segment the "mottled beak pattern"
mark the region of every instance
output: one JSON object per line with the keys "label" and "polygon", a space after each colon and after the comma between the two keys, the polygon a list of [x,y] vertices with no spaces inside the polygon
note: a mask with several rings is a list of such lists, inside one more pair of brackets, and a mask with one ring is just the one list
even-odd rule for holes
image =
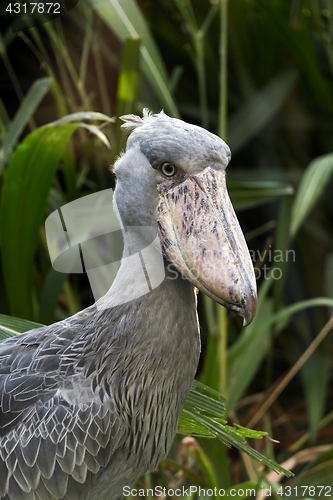
{"label": "mottled beak pattern", "polygon": [[227,192],[225,176],[225,171],[219,171],[208,167],[202,172],[192,176],[160,193],[161,198],[157,210],[158,228],[164,254],[189,281],[201,291],[222,305],[244,317],[244,326],[249,325],[255,314],[257,303],[256,284],[253,266],[244,237]]}

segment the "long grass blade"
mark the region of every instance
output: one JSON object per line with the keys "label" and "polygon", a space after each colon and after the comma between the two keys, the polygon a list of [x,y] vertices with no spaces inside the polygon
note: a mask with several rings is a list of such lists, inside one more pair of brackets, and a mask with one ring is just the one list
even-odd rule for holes
{"label": "long grass blade", "polygon": [[294,192],[293,187],[289,184],[284,184],[280,182],[272,181],[250,181],[236,182],[228,181],[228,189],[231,200],[236,211],[240,211],[244,210],[265,204],[283,196],[291,196]]}
{"label": "long grass blade", "polygon": [[47,124],[47,126],[56,126],[71,123],[82,122],[80,121],[87,120],[92,121],[92,120],[108,122],[112,123],[115,121],[113,117],[110,117],[104,114],[99,112],[89,111],[85,111],[83,112],[78,112],[69,114],[54,121]]}
{"label": "long grass blade", "polygon": [[[117,94],[117,108],[116,113],[117,117],[124,115],[130,114],[134,112],[138,93],[139,79],[140,75],[139,73],[141,38],[127,38],[124,43],[123,50],[122,65],[118,81]],[[126,142],[126,137],[121,130],[120,125],[117,126],[117,153],[124,149]]]}
{"label": "long grass blade", "polygon": [[1,210],[1,224],[2,262],[5,284],[12,315],[33,319],[31,295],[33,260],[39,237],[39,228],[43,221],[45,209],[50,188],[56,171],[72,133],[76,130],[77,126],[67,124],[60,127],[44,127],[36,130],[25,138],[16,151],[8,168],[3,188]]}
{"label": "long grass blade", "polygon": [[168,87],[168,76],[161,56],[144,18],[135,1],[133,0],[89,0],[92,7],[122,42],[128,37],[135,38],[142,38],[141,54],[142,58],[142,70],[151,86],[160,100],[162,105],[168,113],[175,117],[179,116],[177,107]]}
{"label": "long grass blade", "polygon": [[330,370],[332,365],[332,361],[329,355],[317,352],[305,363],[301,372],[304,383],[305,394],[306,396],[309,420],[310,427],[311,441],[314,442],[319,428],[319,425],[325,411],[326,395],[330,374]]}
{"label": "long grass blade", "polygon": [[291,217],[290,232],[291,237],[295,237],[295,236],[301,225],[322,194],[332,175],[333,171],[333,152],[315,159],[309,165],[300,183],[292,209]]}
{"label": "long grass blade", "polygon": [[44,324],[50,324],[54,319],[54,310],[56,306],[58,298],[60,293],[64,287],[64,284],[69,275],[65,273],[60,273],[55,270],[51,267],[48,272],[45,279],[41,293],[40,304],[39,308],[38,321]]}
{"label": "long grass blade", "polygon": [[278,113],[296,82],[298,77],[298,71],[292,67],[276,77],[263,89],[254,94],[234,115],[230,117],[228,124],[228,143],[233,153],[238,152],[256,136],[272,119]]}
{"label": "long grass blade", "polygon": [[12,314],[32,319],[32,302],[31,295],[33,260],[39,237],[39,228],[43,220],[47,200],[54,176],[72,134],[79,126],[83,126],[95,134],[108,145],[107,139],[97,127],[85,123],[77,124],[67,123],[75,119],[95,119],[107,121],[113,120],[100,113],[78,113],[61,119],[37,130],[25,138],[16,151],[9,166],[3,187],[1,211],[2,264],[6,289]]}
{"label": "long grass blade", "polygon": [[39,105],[50,88],[52,81],[48,76],[35,81],[30,88],[23,100],[13,120],[10,125],[1,150],[0,153],[0,173],[8,160],[16,144],[18,139]]}
{"label": "long grass blade", "polygon": [[255,326],[250,325],[247,329],[244,329],[242,335],[231,347],[228,352],[228,397],[227,408],[229,413],[248,386],[252,380],[259,366],[262,361],[268,347],[270,338],[270,328],[266,325],[272,314],[272,304],[270,300],[266,300],[262,308],[257,313],[257,320]]}
{"label": "long grass blade", "polygon": [[[234,446],[254,459],[266,465],[276,472],[283,473],[289,477],[293,476],[292,472],[288,471],[272,460],[268,459],[248,445],[244,437],[235,430],[231,430],[225,427],[222,423],[212,420],[204,415],[196,414],[194,415],[186,409],[184,409],[183,413],[190,418],[194,418],[200,424],[205,427],[220,440],[225,444]],[[258,433],[258,437],[262,437]]]}
{"label": "long grass blade", "polygon": [[0,340],[10,337],[14,336],[20,333],[44,326],[42,324],[19,318],[2,314],[0,314]]}

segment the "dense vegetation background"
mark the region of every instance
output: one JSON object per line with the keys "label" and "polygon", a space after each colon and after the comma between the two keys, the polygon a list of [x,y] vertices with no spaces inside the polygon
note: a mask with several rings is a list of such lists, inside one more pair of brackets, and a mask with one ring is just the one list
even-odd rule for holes
{"label": "dense vegetation background", "polygon": [[[44,225],[46,217],[60,206],[85,195],[115,186],[108,168],[125,144],[118,117],[113,124],[106,118],[132,112],[140,114],[145,106],[205,127],[226,139],[234,156],[228,170],[228,188],[250,248],[258,277],[259,297],[258,315],[252,325],[243,331],[240,320],[201,295],[199,302],[203,351],[197,378],[228,397],[226,417],[229,422],[268,432],[271,439],[253,440],[251,445],[270,458],[292,469],[297,478],[278,477],[235,448],[227,449],[218,439],[176,439],[172,452],[155,473],[147,473],[139,485],[159,484],[171,488],[185,484],[227,488],[238,485],[240,499],[244,488],[271,484],[277,498],[281,481],[291,486],[289,498],[322,498],[326,492],[318,486],[333,487],[333,381],[332,377],[333,237],[333,8],[331,0],[215,0],[140,0],[82,0],[64,16],[29,29],[18,24],[23,21],[2,6],[0,44],[0,134],[2,145],[0,156],[1,211],[0,216],[0,313],[47,324],[73,314],[94,301],[85,275],[64,275],[52,270],[47,250]],[[1,316],[4,335],[16,324]],[[66,116],[65,120],[50,127],[41,127]],[[88,110],[104,114],[87,115]],[[17,322],[17,331],[25,328]],[[309,485],[315,489],[300,490]]]}

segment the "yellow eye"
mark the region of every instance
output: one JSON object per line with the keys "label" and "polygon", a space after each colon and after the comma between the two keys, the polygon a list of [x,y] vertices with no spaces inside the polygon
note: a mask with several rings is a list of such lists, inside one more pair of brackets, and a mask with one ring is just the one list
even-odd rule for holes
{"label": "yellow eye", "polygon": [[176,171],[176,167],[172,164],[168,162],[164,162],[161,166],[161,170],[163,174],[167,177],[171,177],[175,175]]}

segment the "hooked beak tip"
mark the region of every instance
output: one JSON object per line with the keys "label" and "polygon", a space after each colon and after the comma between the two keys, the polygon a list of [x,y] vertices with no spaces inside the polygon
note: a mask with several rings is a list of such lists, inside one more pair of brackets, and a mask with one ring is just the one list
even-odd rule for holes
{"label": "hooked beak tip", "polygon": [[249,325],[252,321],[255,315],[257,307],[257,296],[255,291],[251,290],[249,294],[246,298],[242,300],[242,305],[243,325],[244,327]]}

